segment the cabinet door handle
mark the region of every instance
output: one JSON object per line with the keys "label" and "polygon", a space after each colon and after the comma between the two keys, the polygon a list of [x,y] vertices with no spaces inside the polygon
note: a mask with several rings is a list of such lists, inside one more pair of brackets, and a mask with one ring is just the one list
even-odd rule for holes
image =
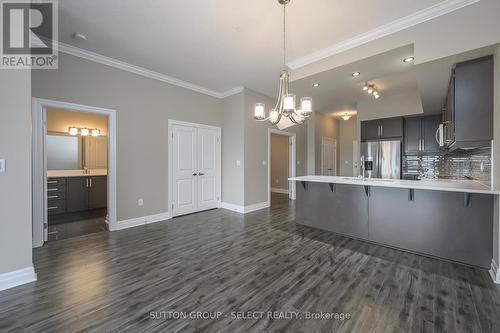
{"label": "cabinet door handle", "polygon": [[92,178],[90,178],[89,181],[89,187],[92,187]]}
{"label": "cabinet door handle", "polygon": [[198,176],[202,176],[206,174],[203,173],[198,173]]}
{"label": "cabinet door handle", "polygon": [[58,189],[56,188],[52,188],[54,189],[47,189],[47,191],[58,191]]}
{"label": "cabinet door handle", "polygon": [[88,178],[86,178],[86,188],[90,187],[89,186]]}
{"label": "cabinet door handle", "polygon": [[382,138],[383,134],[383,125],[380,125],[380,135]]}
{"label": "cabinet door handle", "polygon": [[56,206],[52,207],[49,207],[46,209],[51,210],[58,209],[58,207]]}
{"label": "cabinet door handle", "polygon": [[52,196],[48,196],[48,199],[56,199],[59,197],[56,195]]}
{"label": "cabinet door handle", "polygon": [[47,184],[56,184],[59,182],[57,181],[47,181]]}
{"label": "cabinet door handle", "polygon": [[199,175],[196,173],[191,174],[194,176],[195,176]]}
{"label": "cabinet door handle", "polygon": [[425,139],[422,139],[422,151],[425,151]]}

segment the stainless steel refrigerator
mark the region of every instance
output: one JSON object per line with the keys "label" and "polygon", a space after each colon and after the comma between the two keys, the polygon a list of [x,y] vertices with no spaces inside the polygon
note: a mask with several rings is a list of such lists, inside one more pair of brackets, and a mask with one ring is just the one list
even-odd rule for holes
{"label": "stainless steel refrigerator", "polygon": [[361,155],[365,157],[365,167],[366,177],[371,178],[400,179],[401,177],[401,140],[392,140],[390,141],[377,141],[361,142]]}

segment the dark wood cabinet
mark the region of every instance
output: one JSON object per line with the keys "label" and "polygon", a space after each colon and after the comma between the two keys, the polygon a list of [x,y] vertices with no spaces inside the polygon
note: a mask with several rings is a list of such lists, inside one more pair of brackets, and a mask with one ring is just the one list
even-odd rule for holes
{"label": "dark wood cabinet", "polygon": [[403,135],[403,117],[394,117],[392,118],[387,118],[374,120],[364,121],[361,122],[361,137],[362,141],[371,140],[381,140],[386,139],[401,138]]}
{"label": "dark wood cabinet", "polygon": [[361,124],[361,139],[364,140],[378,139],[380,137],[380,133],[379,128],[380,130],[380,124],[379,120],[372,120],[368,121],[362,121]]}
{"label": "dark wood cabinet", "polygon": [[47,207],[49,216],[82,212],[97,209],[103,209],[107,207],[107,176],[89,176],[87,177],[49,178],[47,182],[47,197],[48,203]]}
{"label": "dark wood cabinet", "polygon": [[416,154],[420,152],[421,128],[421,123],[422,121],[420,117],[413,117],[411,118],[406,118],[404,122],[404,147],[405,154]]}
{"label": "dark wood cabinet", "polygon": [[456,65],[454,75],[455,86],[454,93],[454,133],[455,139],[460,149],[464,144],[474,146],[474,145],[484,143],[488,146],[493,138],[493,116],[494,82],[493,59],[492,56],[462,63]]}
{"label": "dark wood cabinet", "polygon": [[98,209],[107,207],[107,177],[92,177],[89,179],[90,183],[89,192],[89,209]]}
{"label": "dark wood cabinet", "polygon": [[440,147],[436,140],[436,135],[442,116],[436,115],[435,116],[417,117],[411,117],[405,118],[404,125],[404,151],[406,155],[413,154],[432,153],[436,153],[440,151]]}
{"label": "dark wood cabinet", "polygon": [[452,150],[458,148],[467,149],[490,146],[493,135],[493,109],[494,87],[493,57],[489,56],[456,64],[453,70],[443,112],[443,121],[445,129],[445,145]]}
{"label": "dark wood cabinet", "polygon": [[436,136],[439,126],[441,122],[441,115],[436,115],[434,116],[428,116],[423,118],[422,123],[423,127],[422,132],[422,150],[425,152],[435,153],[436,152],[440,152],[440,147],[438,142]]}

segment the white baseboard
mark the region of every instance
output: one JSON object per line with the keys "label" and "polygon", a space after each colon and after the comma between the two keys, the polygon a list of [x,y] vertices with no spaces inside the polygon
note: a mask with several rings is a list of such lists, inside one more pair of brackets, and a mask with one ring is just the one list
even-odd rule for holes
{"label": "white baseboard", "polygon": [[12,288],[17,286],[36,281],[37,280],[37,276],[32,265],[29,267],[10,272],[0,274],[0,291]]}
{"label": "white baseboard", "polygon": [[497,263],[493,260],[492,259],[491,267],[489,271],[491,277],[494,283],[499,284],[500,284],[500,271],[499,271]]}
{"label": "white baseboard", "polygon": [[276,193],[288,194],[289,193],[288,189],[275,188],[271,188],[271,192]]}
{"label": "white baseboard", "polygon": [[263,202],[251,205],[245,206],[237,205],[223,202],[222,201],[220,206],[221,208],[236,212],[243,214],[249,213],[252,212],[270,207],[270,203],[268,202]]}
{"label": "white baseboard", "polygon": [[111,231],[116,231],[143,225],[159,222],[171,219],[170,213],[168,212],[136,218],[120,221],[110,228]]}

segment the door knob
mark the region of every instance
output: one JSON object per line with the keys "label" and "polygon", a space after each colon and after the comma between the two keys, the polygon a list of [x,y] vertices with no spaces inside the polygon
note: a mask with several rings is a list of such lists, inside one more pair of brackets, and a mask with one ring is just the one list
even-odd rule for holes
{"label": "door knob", "polygon": [[206,174],[203,173],[198,173],[198,176],[202,176]]}

